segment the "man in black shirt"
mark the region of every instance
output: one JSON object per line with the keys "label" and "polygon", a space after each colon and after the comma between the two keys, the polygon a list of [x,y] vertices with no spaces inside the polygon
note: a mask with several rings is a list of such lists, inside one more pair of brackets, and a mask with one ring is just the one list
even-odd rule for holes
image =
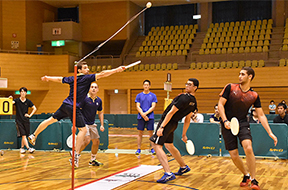
{"label": "man in black shirt", "polygon": [[[158,124],[157,128],[150,140],[155,151],[158,159],[163,167],[165,172],[161,179],[157,180],[158,183],[165,183],[176,178],[175,175],[180,175],[190,171],[190,169],[185,163],[181,156],[179,151],[173,144],[173,136],[176,129],[179,121],[185,116],[186,116],[183,127],[182,139],[186,144],[187,140],[186,133],[189,127],[190,123],[190,119],[197,106],[196,98],[194,97],[195,93],[198,88],[199,84],[198,80],[194,78],[191,78],[187,81],[185,89],[186,93],[181,94],[174,98],[171,104],[167,107],[162,115],[161,119]],[[162,148],[165,143],[165,146],[175,159],[179,163],[180,167],[179,171],[174,174],[171,172],[166,155]]]}
{"label": "man in black shirt", "polygon": [[[32,153],[36,150],[34,148],[30,148],[27,139],[27,137],[30,133],[30,122],[29,120],[36,111],[37,110],[36,106],[32,103],[32,101],[26,98],[27,92],[27,88],[25,87],[21,87],[19,91],[20,91],[20,97],[13,100],[13,104],[16,106],[16,115],[15,119],[17,132],[17,137],[22,137],[21,144],[20,153],[23,154],[27,151],[24,150],[24,146],[26,146],[27,150],[31,153]],[[32,111],[29,115],[28,112],[28,108],[31,107],[32,109]],[[13,97],[11,95],[9,98],[13,99]]]}
{"label": "man in black shirt", "polygon": [[277,109],[278,113],[280,114],[273,119],[273,123],[286,123],[288,126],[288,117],[285,111],[287,109],[286,104],[280,103],[279,103],[277,107]]}

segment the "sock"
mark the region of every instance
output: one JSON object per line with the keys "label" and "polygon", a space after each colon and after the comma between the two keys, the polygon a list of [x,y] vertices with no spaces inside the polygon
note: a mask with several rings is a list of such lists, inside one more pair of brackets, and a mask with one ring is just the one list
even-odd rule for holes
{"label": "sock", "polygon": [[91,161],[92,161],[96,159],[96,154],[91,154]]}
{"label": "sock", "polygon": [[172,175],[172,172],[165,172],[169,175]]}
{"label": "sock", "polygon": [[182,169],[186,168],[186,166],[180,168],[182,168]]}

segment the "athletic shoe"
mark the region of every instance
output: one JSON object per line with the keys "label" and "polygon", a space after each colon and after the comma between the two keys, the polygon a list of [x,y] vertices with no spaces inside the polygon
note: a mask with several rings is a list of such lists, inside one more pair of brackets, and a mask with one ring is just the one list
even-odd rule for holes
{"label": "athletic shoe", "polygon": [[99,160],[93,159],[95,160],[90,161],[92,160],[89,161],[89,165],[92,166],[100,166],[104,164],[98,161]]}
{"label": "athletic shoe", "polygon": [[152,155],[155,155],[156,153],[154,149],[152,148],[150,151]]}
{"label": "athletic shoe", "polygon": [[176,179],[175,175],[173,173],[170,175],[165,172],[163,176],[162,175],[161,179],[157,180],[157,183],[165,183],[172,180]]}
{"label": "athletic shoe", "polygon": [[34,134],[31,134],[28,136],[28,140],[30,143],[31,144],[34,146],[36,142],[36,138]]}
{"label": "athletic shoe", "polygon": [[30,147],[28,150],[30,154],[31,153],[32,154],[35,150],[35,149]]}
{"label": "athletic shoe", "polygon": [[253,179],[251,182],[251,187],[250,188],[254,190],[260,190],[260,188],[258,184],[258,180],[257,182],[256,179]]}
{"label": "athletic shoe", "polygon": [[[79,162],[80,154],[79,156],[75,155],[74,163],[74,167],[78,167],[77,168],[79,167]],[[70,158],[69,160],[71,167],[72,165],[72,158]]]}
{"label": "athletic shoe", "polygon": [[2,150],[0,150],[1,154],[2,157],[4,155],[4,151]]}
{"label": "athletic shoe", "polygon": [[251,181],[250,176],[249,174],[248,176],[244,175],[242,182],[240,184],[241,188],[242,187],[248,186],[250,181]]}
{"label": "athletic shoe", "polygon": [[178,171],[178,172],[175,173],[175,175],[183,175],[185,173],[189,172],[191,170],[188,166],[187,164],[185,167],[186,168],[182,168],[180,167]]}
{"label": "athletic shoe", "polygon": [[141,153],[141,149],[136,149],[138,150],[134,153],[137,155],[139,155]]}
{"label": "athletic shoe", "polygon": [[21,154],[25,154],[27,152],[23,149],[25,148],[20,148],[20,152]]}

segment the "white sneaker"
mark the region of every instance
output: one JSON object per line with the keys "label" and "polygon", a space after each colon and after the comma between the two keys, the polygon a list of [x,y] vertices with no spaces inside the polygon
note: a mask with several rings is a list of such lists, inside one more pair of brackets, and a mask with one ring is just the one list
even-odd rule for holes
{"label": "white sneaker", "polygon": [[20,152],[21,154],[25,154],[27,152],[23,149],[25,148],[20,148]]}
{"label": "white sneaker", "polygon": [[[74,167],[78,168],[79,167],[79,163],[80,155],[76,156],[78,155],[75,155],[74,162]],[[72,158],[70,158],[69,160],[71,167],[72,165]]]}
{"label": "white sneaker", "polygon": [[32,134],[28,136],[28,140],[30,143],[31,144],[34,146],[36,142],[36,136],[35,138],[34,134]]}
{"label": "white sneaker", "polygon": [[35,150],[35,149],[30,147],[28,150],[30,154],[31,153],[32,154]]}

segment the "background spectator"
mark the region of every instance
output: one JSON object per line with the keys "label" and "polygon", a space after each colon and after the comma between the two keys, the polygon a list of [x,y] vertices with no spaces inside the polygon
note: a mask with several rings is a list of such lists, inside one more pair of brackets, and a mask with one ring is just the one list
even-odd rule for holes
{"label": "background spectator", "polygon": [[288,117],[286,113],[287,106],[281,102],[281,103],[278,104],[277,109],[279,115],[277,116],[273,119],[273,123],[286,123],[288,126]]}
{"label": "background spectator", "polygon": [[269,110],[269,114],[275,114],[276,110],[276,106],[274,100],[272,100],[270,101]]}
{"label": "background spectator", "polygon": [[209,121],[212,123],[220,123],[221,118],[218,110],[218,105],[217,103],[214,107],[214,114],[211,115]]}

